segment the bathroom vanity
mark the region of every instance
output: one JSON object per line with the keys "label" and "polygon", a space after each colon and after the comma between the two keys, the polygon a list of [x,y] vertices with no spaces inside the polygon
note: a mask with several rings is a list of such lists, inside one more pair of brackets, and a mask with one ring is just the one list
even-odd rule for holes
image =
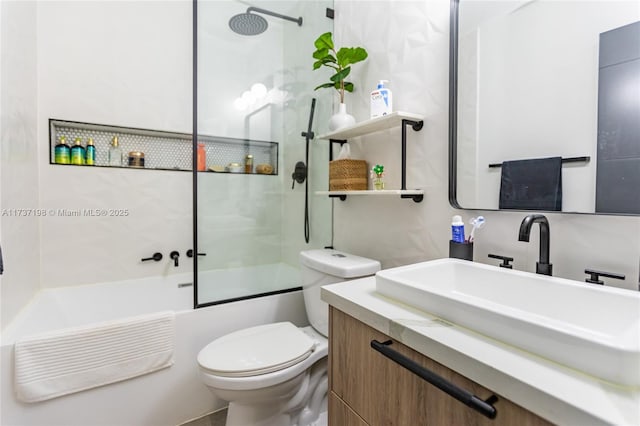
{"label": "bathroom vanity", "polygon": [[[330,306],[330,348],[329,352],[330,378],[329,409],[330,424],[339,426],[448,424],[482,425],[610,424],[623,425],[640,424],[640,389],[611,384],[439,318],[382,295],[376,291],[376,278],[366,278],[327,286],[322,289],[322,297]],[[495,408],[495,418],[465,405],[373,348],[381,344],[415,362],[420,369],[425,369],[441,377],[443,381],[475,396],[477,400]]]}
{"label": "bathroom vanity", "polygon": [[370,345],[371,341],[383,342],[392,341],[393,350],[409,358],[425,368],[461,388],[469,391],[483,399],[489,399],[493,392],[464,377],[341,311],[332,307],[330,311],[331,331],[331,348],[330,360],[331,368],[330,417],[332,425],[420,425],[424,424],[457,425],[544,425],[551,424],[540,417],[502,397],[494,403],[500,415],[493,420],[459,402],[403,367],[372,349]]}

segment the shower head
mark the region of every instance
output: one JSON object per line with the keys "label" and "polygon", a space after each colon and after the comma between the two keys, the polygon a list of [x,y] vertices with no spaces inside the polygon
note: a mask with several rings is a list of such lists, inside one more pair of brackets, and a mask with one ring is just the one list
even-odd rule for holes
{"label": "shower head", "polygon": [[247,12],[233,16],[229,21],[229,26],[231,30],[238,34],[251,36],[260,34],[266,30],[268,26],[266,19],[259,15]]}
{"label": "shower head", "polygon": [[302,25],[303,17],[294,18],[256,7],[249,7],[245,13],[238,14],[230,18],[229,23],[230,29],[240,35],[257,35],[265,31],[268,26],[266,19],[261,16],[250,12],[256,12],[264,14],[295,22],[300,26]]}

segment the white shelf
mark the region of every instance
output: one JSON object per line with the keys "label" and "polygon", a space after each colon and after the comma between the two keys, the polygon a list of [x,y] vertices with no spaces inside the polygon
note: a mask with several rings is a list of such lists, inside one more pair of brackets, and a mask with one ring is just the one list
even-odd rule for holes
{"label": "white shelf", "polygon": [[410,120],[418,122],[424,120],[423,115],[397,111],[390,114],[361,122],[349,127],[340,129],[317,137],[320,139],[346,140],[348,139],[376,132],[393,128],[402,125],[402,120]]}
{"label": "white shelf", "polygon": [[333,195],[337,196],[342,195],[366,195],[364,196],[373,195],[424,195],[424,190],[415,189],[417,190],[357,190],[335,191],[316,191],[315,194],[318,195]]}
{"label": "white shelf", "polygon": [[323,195],[333,197],[339,197],[342,201],[348,196],[370,196],[399,195],[404,198],[411,198],[416,202],[422,201],[424,194],[424,190],[418,189],[413,190],[357,190],[335,191],[316,191],[315,195]]}

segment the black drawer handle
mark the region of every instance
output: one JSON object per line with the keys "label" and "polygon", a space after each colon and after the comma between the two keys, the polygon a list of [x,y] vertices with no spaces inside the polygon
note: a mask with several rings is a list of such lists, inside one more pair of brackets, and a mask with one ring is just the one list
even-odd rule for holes
{"label": "black drawer handle", "polygon": [[382,354],[425,380],[464,404],[491,419],[495,418],[497,414],[497,409],[491,405],[499,400],[495,395],[491,395],[487,400],[483,400],[469,392],[459,387],[433,372],[423,367],[414,361],[397,352],[389,347],[392,343],[391,339],[382,343],[375,340],[371,340],[371,347]]}

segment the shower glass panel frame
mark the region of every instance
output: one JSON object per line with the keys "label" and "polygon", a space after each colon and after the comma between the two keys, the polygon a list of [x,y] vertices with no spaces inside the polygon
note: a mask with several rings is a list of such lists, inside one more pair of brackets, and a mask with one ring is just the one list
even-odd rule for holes
{"label": "shower glass panel frame", "polygon": [[[216,164],[214,159],[207,159],[207,171],[193,170],[193,236],[195,252],[202,254],[194,257],[194,308],[202,307],[302,289],[297,254],[302,250],[332,245],[332,201],[327,197],[314,196],[316,190],[327,190],[329,153],[326,144],[309,141],[309,177],[307,182],[292,186],[291,175],[297,162],[305,160],[305,138],[300,134],[307,130],[312,99],[316,98],[313,130],[317,135],[326,131],[336,94],[326,90],[314,92],[314,88],[324,82],[326,75],[312,70],[314,41],[322,33],[333,30],[333,20],[327,17],[327,9],[333,9],[333,1],[277,1],[257,0],[250,3],[236,0],[193,1],[193,165],[198,164],[197,149],[198,135],[232,138],[245,142],[245,154],[231,162],[240,165],[240,173],[228,172],[235,170],[232,164]],[[277,173],[257,173],[270,168],[254,162],[250,173],[245,173],[245,160],[255,143],[277,143],[277,156],[270,165]],[[309,243],[304,239],[305,188],[307,192],[311,233]],[[245,29],[238,29],[238,18]]]}

